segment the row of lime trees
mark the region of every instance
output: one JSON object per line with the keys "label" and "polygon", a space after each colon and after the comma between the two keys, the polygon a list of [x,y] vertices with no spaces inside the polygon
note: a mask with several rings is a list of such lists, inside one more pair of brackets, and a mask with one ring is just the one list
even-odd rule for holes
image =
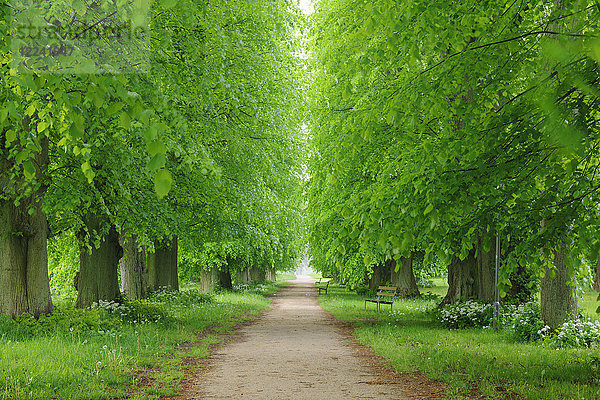
{"label": "row of lime trees", "polygon": [[230,287],[237,277],[238,282],[262,280],[273,276],[275,268],[285,269],[294,266],[301,247],[302,163],[306,143],[300,125],[304,118],[301,69],[304,62],[296,56],[300,40],[301,12],[284,0],[257,4],[244,1],[199,3],[191,1],[125,2],[65,2],[51,0],[32,4],[21,2],[2,3],[0,55],[2,66],[0,96],[3,105],[0,111],[0,313],[14,316],[47,314],[53,310],[52,292],[84,309],[101,300],[140,299],[162,287],[178,288],[180,279]]}

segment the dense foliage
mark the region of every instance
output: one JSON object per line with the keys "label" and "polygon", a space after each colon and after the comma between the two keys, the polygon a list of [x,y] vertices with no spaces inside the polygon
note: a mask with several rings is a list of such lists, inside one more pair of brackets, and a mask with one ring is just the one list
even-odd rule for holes
{"label": "dense foliage", "polygon": [[510,290],[510,276],[525,266],[540,274],[539,266],[552,262],[552,255],[568,247],[567,263],[573,276],[581,263],[595,264],[600,245],[596,236],[600,223],[598,218],[600,93],[597,88],[600,76],[600,8],[592,1],[535,2],[475,2],[446,3],[345,0],[321,0],[314,15],[311,48],[313,63],[311,174],[309,194],[310,245],[315,266],[320,269],[337,268],[344,274],[363,278],[371,266],[393,257],[405,256],[415,249],[424,251],[427,261],[437,256],[444,263],[490,250],[496,231],[501,230],[503,258],[500,287],[503,294]]}
{"label": "dense foliage", "polygon": [[[222,1],[205,3],[186,0],[149,2],[81,2],[16,0],[2,5],[0,61],[3,67],[0,96],[3,106],[0,112],[0,181],[2,185],[0,217],[10,222],[0,236],[8,238],[16,232],[25,237],[35,236],[39,254],[45,254],[45,237],[50,236],[51,282],[62,286],[62,295],[73,291],[79,255],[99,247],[116,232],[122,241],[130,240],[149,253],[178,237],[181,257],[193,266],[183,276],[196,278],[203,268],[259,266],[264,269],[287,268],[295,262],[301,247],[300,230],[301,159],[305,147],[300,131],[304,115],[300,73],[303,61],[297,56],[301,15],[295,5],[285,0],[268,2]],[[35,276],[43,276],[46,261],[6,260],[20,266],[3,265],[0,270],[35,269]],[[37,279],[25,293],[49,293],[44,279]],[[7,255],[16,243],[8,241],[1,242]],[[7,271],[0,285],[14,285]],[[48,305],[27,311],[37,314],[50,310]],[[56,45],[72,52],[46,50]],[[2,312],[21,313],[12,305]],[[129,30],[118,37],[116,28]],[[31,49],[44,48],[41,55]]]}

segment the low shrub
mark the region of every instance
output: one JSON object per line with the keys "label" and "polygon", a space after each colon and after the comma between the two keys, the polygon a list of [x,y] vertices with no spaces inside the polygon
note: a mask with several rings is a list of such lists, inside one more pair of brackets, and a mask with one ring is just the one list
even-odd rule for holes
{"label": "low shrub", "polygon": [[161,322],[170,322],[167,313],[164,307],[157,303],[153,303],[146,300],[127,300],[122,303],[111,301],[105,301],[101,300],[97,303],[93,303],[91,308],[99,310],[106,313],[112,317],[117,317],[121,322],[131,324],[145,324]]}
{"label": "low shrub", "polygon": [[489,326],[491,324],[493,316],[493,305],[473,300],[469,300],[445,306],[437,312],[437,317],[443,326],[452,329],[461,329],[473,327],[478,328]]}
{"label": "low shrub", "polygon": [[[537,303],[531,302],[512,307],[512,312],[507,312],[506,319],[509,321],[509,325],[515,337],[518,341],[527,342],[535,341],[541,339],[542,335],[541,331],[545,325],[541,318],[540,307]],[[509,305],[506,310],[511,309]]]}
{"label": "low shrub", "polygon": [[580,319],[567,321],[555,332],[551,332],[547,325],[540,330],[540,336],[547,340],[557,347],[573,347],[571,348],[582,347],[595,348],[600,346],[600,321],[594,321],[581,318]]}
{"label": "low shrub", "polygon": [[9,316],[0,316],[0,337],[6,339],[14,341],[22,341],[36,336],[65,335],[90,331],[108,331],[117,328],[120,324],[119,320],[108,315],[99,310],[79,309],[72,306],[65,306],[60,304],[55,306],[54,311],[50,314],[46,314],[40,315],[37,319],[29,314],[24,314],[14,319]]}
{"label": "low shrub", "polygon": [[211,303],[215,301],[213,294],[203,293],[198,290],[188,290],[176,291],[164,288],[166,289],[150,293],[149,300],[154,303],[161,303],[169,305],[190,306],[197,304]]}

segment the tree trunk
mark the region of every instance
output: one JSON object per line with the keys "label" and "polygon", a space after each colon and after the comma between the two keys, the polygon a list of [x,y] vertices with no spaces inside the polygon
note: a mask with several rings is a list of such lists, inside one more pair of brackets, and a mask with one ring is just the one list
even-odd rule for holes
{"label": "tree trunk", "polygon": [[[14,198],[0,199],[0,314],[10,315],[14,317],[26,313],[36,316],[52,312],[53,306],[51,298],[48,271],[47,243],[48,227],[46,217],[42,211],[42,201],[46,188],[43,184],[39,189],[26,198],[21,199],[19,205],[15,207]],[[37,153],[33,161],[38,179],[43,179],[48,162],[48,140],[43,138],[40,142],[42,148],[41,152]],[[9,171],[9,166],[3,162],[0,166],[4,171]],[[6,182],[1,182],[3,189],[7,186]],[[33,214],[28,214],[31,209]]]}
{"label": "tree trunk", "polygon": [[[108,301],[120,301],[120,292],[118,284],[118,275],[117,271],[119,260],[123,254],[123,250],[119,243],[119,237],[114,227],[111,227],[109,232],[103,239],[98,248],[96,248],[92,245],[91,251],[84,246],[80,246],[80,270],[76,277],[76,287],[78,291],[76,306],[80,308],[90,307],[93,303],[97,303],[101,300]],[[99,224],[97,224],[92,228],[98,228]]]}
{"label": "tree trunk", "polygon": [[600,255],[599,253],[595,269],[595,276],[593,284],[593,289],[600,292]]}
{"label": "tree trunk", "polygon": [[421,297],[415,278],[412,263],[413,259],[412,252],[410,257],[401,257],[401,264],[398,269],[397,262],[393,259],[389,260],[391,271],[391,280],[392,286],[396,286],[398,289],[398,295],[403,298]]}
{"label": "tree trunk", "polygon": [[248,284],[250,281],[250,271],[248,267],[247,267],[243,269],[237,272],[237,284]]}
{"label": "tree trunk", "polygon": [[219,272],[217,268],[210,269],[212,270],[207,270],[203,269],[201,273],[200,291],[207,293],[213,292],[218,286],[219,278]]}
{"label": "tree trunk", "polygon": [[148,254],[147,262],[148,274],[148,288],[151,290],[159,290],[163,288],[169,288],[172,290],[179,290],[177,264],[178,244],[177,237],[174,237],[170,243],[165,245],[156,243],[155,248],[155,252]]}
{"label": "tree trunk", "polygon": [[145,248],[139,245],[136,234],[127,238],[121,237],[120,242],[123,249],[123,256],[119,262],[121,274],[121,287],[128,299],[142,299],[147,297],[148,277],[148,272]]}
{"label": "tree trunk", "polygon": [[542,319],[550,328],[554,330],[558,328],[566,321],[571,318],[577,318],[578,312],[577,300],[575,293],[575,287],[568,285],[570,278],[569,269],[565,262],[568,252],[568,246],[562,243],[559,250],[554,252],[554,269],[550,269],[547,265],[543,267],[544,275],[541,280],[540,287],[541,315]]}
{"label": "tree trunk", "polygon": [[377,290],[378,287],[383,285],[387,282],[391,280],[391,267],[388,263],[384,262],[383,263],[379,263],[373,266],[373,270],[371,275],[368,281],[368,287],[373,290]]}
{"label": "tree trunk", "polygon": [[467,298],[478,297],[477,288],[478,288],[477,281],[477,261],[475,257],[475,249],[472,249],[464,260],[460,260],[457,256],[453,256],[451,263],[448,268],[448,282],[449,286],[447,294],[441,303],[440,306],[451,304],[462,298]]}
{"label": "tree trunk", "polygon": [[477,258],[476,256],[477,268],[476,280],[477,288],[477,299],[483,300],[492,303],[495,299],[495,263],[496,251],[494,244],[490,244],[488,251],[484,250],[484,239],[479,236],[478,241]]}
{"label": "tree trunk", "polygon": [[276,270],[273,268],[268,268],[266,272],[266,280],[269,281],[276,281],[277,279],[276,274]]}
{"label": "tree trunk", "polygon": [[231,274],[228,265],[225,265],[223,270],[219,270],[219,285],[221,288],[230,290],[233,288]]}
{"label": "tree trunk", "polygon": [[265,271],[262,269],[258,267],[251,267],[249,271],[250,278],[250,282],[260,282],[265,281]]}

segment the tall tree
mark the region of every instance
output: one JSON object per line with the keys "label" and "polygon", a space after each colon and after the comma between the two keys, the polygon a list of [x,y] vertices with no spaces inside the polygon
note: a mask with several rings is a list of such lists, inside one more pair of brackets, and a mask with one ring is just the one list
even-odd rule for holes
{"label": "tall tree", "polygon": [[[415,247],[431,259],[434,254],[449,265],[451,280],[456,282],[446,301],[453,301],[461,295],[489,298],[489,258],[479,242],[501,230],[506,249],[514,247],[503,264],[500,279],[501,293],[509,291],[510,277],[521,266],[540,265],[539,251],[568,226],[578,239],[570,249],[573,261],[590,252],[588,237],[598,223],[595,210],[598,195],[597,148],[600,138],[597,125],[599,68],[594,37],[599,30],[599,9],[591,2],[565,1],[560,4],[490,3],[463,2],[459,4],[401,3],[382,0],[367,3],[351,0],[323,0],[316,6],[311,47],[314,60],[310,206],[312,258],[321,269],[330,263],[358,273],[357,262],[363,260],[367,268],[385,258],[407,256]],[[545,218],[554,218],[552,228],[540,233],[539,222]],[[566,27],[559,32],[551,29],[556,20]]]}

